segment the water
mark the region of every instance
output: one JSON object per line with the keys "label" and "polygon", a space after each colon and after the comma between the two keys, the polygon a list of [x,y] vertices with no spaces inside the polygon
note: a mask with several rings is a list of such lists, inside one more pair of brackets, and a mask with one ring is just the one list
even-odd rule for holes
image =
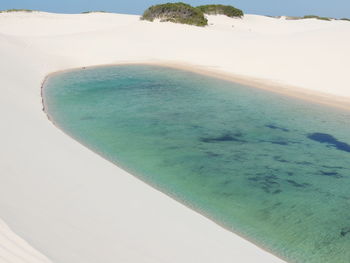
{"label": "water", "polygon": [[129,65],[71,71],[49,77],[44,90],[46,109],[52,119],[67,133],[96,152],[127,170],[141,179],[203,214],[227,228],[241,235],[291,262],[346,263],[350,261],[350,112],[312,104],[280,95],[189,72],[161,67],[138,65]]}

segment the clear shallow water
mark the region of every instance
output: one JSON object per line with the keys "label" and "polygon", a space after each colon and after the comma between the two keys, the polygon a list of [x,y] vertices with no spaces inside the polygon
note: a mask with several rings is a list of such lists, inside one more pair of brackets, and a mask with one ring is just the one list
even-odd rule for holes
{"label": "clear shallow water", "polygon": [[276,94],[189,72],[154,66],[114,66],[72,71],[51,76],[45,84],[44,95],[46,110],[55,123],[70,135],[111,161],[123,167],[143,180],[230,229],[291,262],[350,263],[350,112],[335,109],[308,103]]}

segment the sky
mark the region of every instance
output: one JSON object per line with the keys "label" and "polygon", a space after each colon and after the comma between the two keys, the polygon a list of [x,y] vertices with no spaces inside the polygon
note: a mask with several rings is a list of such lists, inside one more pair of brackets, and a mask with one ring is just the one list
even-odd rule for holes
{"label": "sky", "polygon": [[[296,16],[300,16],[312,14],[323,16],[338,18],[346,17],[350,18],[350,0],[181,0],[191,5],[218,4],[232,5],[243,10],[244,13],[277,16],[281,15]],[[0,10],[11,9],[29,9],[59,13],[80,13],[84,11],[103,11],[130,14],[142,14],[145,9],[150,6],[156,4],[170,2],[178,2],[169,0],[0,0]]]}

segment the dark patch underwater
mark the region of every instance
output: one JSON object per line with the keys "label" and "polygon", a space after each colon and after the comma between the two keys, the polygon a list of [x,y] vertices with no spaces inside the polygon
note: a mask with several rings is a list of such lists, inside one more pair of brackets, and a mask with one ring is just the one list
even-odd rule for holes
{"label": "dark patch underwater", "polygon": [[350,145],[344,142],[339,141],[334,137],[331,135],[323,133],[313,133],[306,136],[310,139],[318,142],[327,144],[334,147],[339,150],[347,152],[350,152]]}

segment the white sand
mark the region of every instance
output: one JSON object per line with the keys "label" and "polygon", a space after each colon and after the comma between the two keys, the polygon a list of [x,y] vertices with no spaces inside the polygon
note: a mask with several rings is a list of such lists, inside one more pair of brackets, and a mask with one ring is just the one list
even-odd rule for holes
{"label": "white sand", "polygon": [[109,14],[63,15],[43,13],[0,13],[0,131],[0,216],[20,238],[13,233],[4,223],[0,222],[0,262],[49,262],[48,258],[54,262],[75,263],[144,262],[211,262],[261,262],[283,262],[277,258],[155,190],[83,147],[52,125],[42,111],[40,88],[42,81],[48,73],[69,68],[110,63],[143,62],[171,63],[225,75],[244,81],[251,81],[291,92],[306,92],[310,98],[318,98],[322,92],[323,100],[334,101],[334,97],[325,94],[337,96],[347,103],[350,97],[349,63],[350,59],[350,21],[319,21],[314,19],[293,21],[248,15],[242,20],[232,19],[220,16],[210,17],[211,26],[204,28],[167,23],[153,23],[142,21],[136,16]]}

